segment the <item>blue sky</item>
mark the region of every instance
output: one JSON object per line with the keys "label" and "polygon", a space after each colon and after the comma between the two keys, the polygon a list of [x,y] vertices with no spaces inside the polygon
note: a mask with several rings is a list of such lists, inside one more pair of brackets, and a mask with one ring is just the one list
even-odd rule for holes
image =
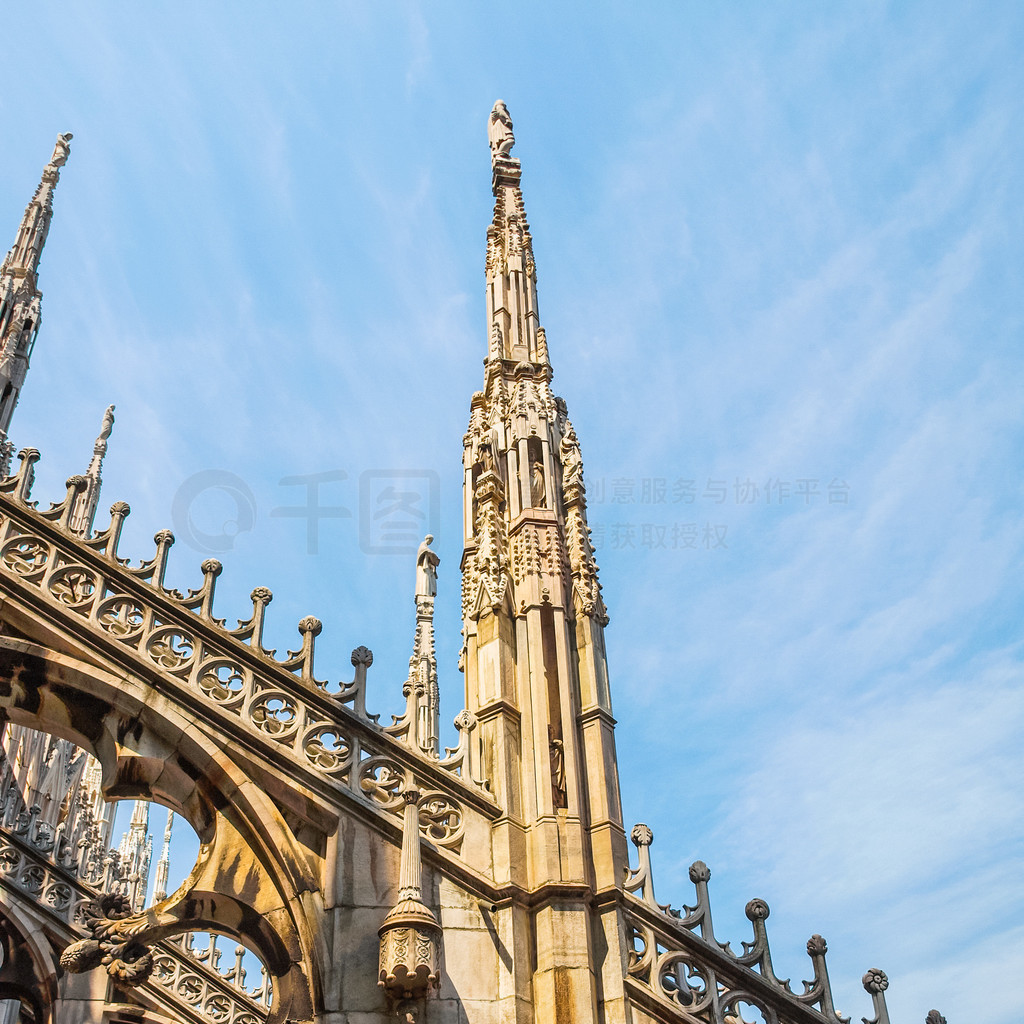
{"label": "blue sky", "polygon": [[[133,505],[121,551],[148,558],[154,531],[170,524],[178,535],[168,581],[196,587],[204,545],[188,546],[173,502],[194,474],[214,469],[246,483],[255,519],[220,556],[219,615],[245,618],[253,585],[272,587],[271,644],[294,650],[300,616],[319,615],[318,674],[348,678],[350,649],[371,646],[370,709],[398,713],[413,624],[412,557],[360,550],[360,474],[436,472],[440,502],[439,651],[446,721],[463,705],[458,670],[461,440],[484,354],[483,243],[491,205],[485,117],[499,95],[514,117],[557,392],[565,397],[582,443],[610,624],[607,634],[626,820],[651,824],[658,897],[678,905],[693,895],[685,867],[698,856],[711,866],[717,932],[736,943],[750,934],[742,907],[752,895],[767,898],[776,970],[797,980],[811,973],[802,946],[812,931],[826,935],[837,1006],[855,1019],[871,1011],[859,977],[871,965],[887,970],[892,1019],[918,1021],[935,1005],[952,1021],[1004,1024],[1021,1019],[1022,995],[1004,984],[1021,965],[1022,557],[1022,131],[1024,8],[1012,2],[587,5],[313,4],[104,3],[7,9],[0,111],[0,245],[7,247],[58,131],[75,133],[41,273],[44,322],[11,437],[42,449],[36,496],[61,497],[66,475],[85,468],[105,405],[117,404],[102,505],[122,497]],[[270,514],[302,499],[282,478],[323,473],[322,501],[353,515],[324,521],[312,556],[303,520]],[[197,531],[221,534],[234,506],[224,491],[206,490],[188,508]]]}

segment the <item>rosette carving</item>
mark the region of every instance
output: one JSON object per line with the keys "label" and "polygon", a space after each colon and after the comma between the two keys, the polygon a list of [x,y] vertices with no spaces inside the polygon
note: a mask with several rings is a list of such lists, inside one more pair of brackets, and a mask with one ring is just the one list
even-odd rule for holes
{"label": "rosette carving", "polygon": [[50,578],[49,588],[55,599],[68,607],[78,610],[88,607],[97,591],[97,582],[95,574],[83,567],[71,565],[56,570]]}
{"label": "rosette carving", "polygon": [[359,788],[373,800],[389,810],[395,809],[402,804],[402,794],[405,789],[405,774],[400,765],[390,759],[382,757],[375,757],[366,760],[359,769]]}
{"label": "rosette carving", "polygon": [[351,742],[334,727],[323,726],[306,735],[303,745],[304,752],[312,765],[329,774],[336,774],[350,768],[353,750]]}
{"label": "rosette carving", "polygon": [[253,701],[249,710],[250,719],[259,730],[279,739],[292,731],[297,726],[297,709],[295,704],[286,694],[279,692],[263,693]]}
{"label": "rosette carving", "polygon": [[196,643],[191,634],[175,627],[157,629],[150,637],[146,645],[146,649],[150,657],[159,667],[172,672],[180,672],[189,667],[195,656]]}
{"label": "rosette carving", "polygon": [[884,971],[877,968],[871,968],[865,974],[862,979],[863,986],[867,992],[874,994],[884,992],[888,987],[888,978]]}
{"label": "rosette carving", "polygon": [[241,698],[247,685],[246,672],[234,663],[218,659],[201,666],[198,675],[198,684],[203,693],[218,703],[228,704]]}
{"label": "rosette carving", "polygon": [[449,847],[458,844],[462,839],[464,827],[464,817],[462,809],[453,801],[443,794],[424,794],[419,805],[419,825],[421,833],[438,845]]}
{"label": "rosette carving", "polygon": [[49,560],[49,547],[41,541],[31,537],[22,537],[7,543],[4,547],[0,558],[5,566],[10,570],[22,576],[33,576],[42,572]]}
{"label": "rosette carving", "polygon": [[145,610],[141,604],[134,599],[126,596],[114,596],[103,601],[98,607],[97,618],[102,628],[120,640],[128,640],[141,634],[145,619]]}

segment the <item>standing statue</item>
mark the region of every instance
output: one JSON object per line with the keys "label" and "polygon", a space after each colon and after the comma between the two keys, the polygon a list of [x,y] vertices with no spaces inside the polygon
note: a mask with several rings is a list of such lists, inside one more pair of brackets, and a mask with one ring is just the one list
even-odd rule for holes
{"label": "standing statue", "polygon": [[479,442],[477,453],[482,472],[486,473],[495,471],[495,462],[494,455],[490,438],[485,438]]}
{"label": "standing statue", "polygon": [[110,436],[114,422],[114,416],[115,406],[110,404],[107,408],[103,416],[101,430],[96,442],[108,440]]}
{"label": "standing statue", "polygon": [[535,508],[546,508],[546,492],[544,468],[542,462],[538,460],[534,460],[531,467],[531,506]]}
{"label": "standing statue", "polygon": [[563,487],[567,487],[570,483],[582,483],[582,460],[579,443],[571,423],[567,423],[566,431],[560,442],[559,450],[563,473]]}
{"label": "standing statue", "polygon": [[508,157],[515,143],[512,121],[504,101],[498,99],[491,111],[488,127],[489,142],[492,155],[492,162],[499,157]]}
{"label": "standing statue", "polygon": [[70,142],[73,137],[72,133],[66,133],[58,135],[53,156],[51,157],[50,166],[58,168],[63,166],[67,161],[70,151]]}
{"label": "standing statue", "polygon": [[437,574],[436,570],[439,563],[439,556],[429,548],[434,538],[428,534],[418,549],[416,560],[416,577],[415,594],[416,598],[425,597],[435,598],[437,590]]}
{"label": "standing statue", "polygon": [[562,740],[555,738],[549,725],[548,730],[553,804],[555,808],[565,808],[569,805],[567,799],[564,748]]}

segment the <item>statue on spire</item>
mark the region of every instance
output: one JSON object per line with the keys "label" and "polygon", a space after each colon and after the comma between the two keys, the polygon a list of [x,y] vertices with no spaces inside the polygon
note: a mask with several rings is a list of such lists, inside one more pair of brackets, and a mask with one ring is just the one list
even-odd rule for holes
{"label": "statue on spire", "polygon": [[499,99],[494,105],[489,118],[488,133],[492,158],[492,162],[501,157],[509,157],[515,142],[513,131],[513,123],[504,101]]}
{"label": "statue on spire", "polygon": [[67,133],[59,134],[56,141],[54,152],[49,164],[50,167],[59,168],[65,165],[70,152],[70,143],[73,137],[72,133]]}
{"label": "statue on spire", "polygon": [[[102,419],[101,430],[96,442],[96,447],[99,448],[100,444],[107,441],[109,438],[113,427],[115,406],[110,404],[105,411]],[[103,449],[105,452],[105,444]]]}
{"label": "statue on spire", "polygon": [[429,548],[434,538],[428,534],[418,549],[416,560],[416,577],[415,594],[416,598],[427,597],[432,598],[436,596],[437,588],[437,567],[439,563],[439,556]]}

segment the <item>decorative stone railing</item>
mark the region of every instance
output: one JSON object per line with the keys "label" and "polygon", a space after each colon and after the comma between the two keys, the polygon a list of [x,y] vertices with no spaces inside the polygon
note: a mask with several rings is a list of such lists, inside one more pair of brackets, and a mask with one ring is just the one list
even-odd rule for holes
{"label": "decorative stone railing", "polygon": [[[820,935],[813,935],[806,945],[812,962],[813,980],[803,982],[803,992],[793,992],[789,980],[779,980],[774,971],[765,923],[770,911],[766,901],[753,899],[744,908],[753,930],[753,942],[742,942],[743,953],[734,953],[728,942],[719,942],[714,933],[708,887],[711,871],[701,860],[690,866],[689,875],[696,888],[696,904],[677,910],[655,899],[650,854],[653,833],[646,825],[637,824],[630,835],[638,851],[638,868],[629,870],[625,881],[627,925],[632,945],[626,978],[632,995],[663,1020],[702,1020],[712,1024],[737,1024],[758,1012],[767,1024],[850,1024],[835,1008],[825,958],[828,946]],[[864,975],[863,985],[872,998],[874,1015],[864,1024],[890,1024],[884,996],[889,983],[883,971],[873,968]],[[935,1019],[932,1024],[943,1018],[934,1010]]]}
{"label": "decorative stone railing", "polygon": [[66,500],[41,513],[28,501],[37,450],[25,449],[18,474],[0,482],[0,573],[37,593],[37,604],[59,606],[63,621],[80,616],[84,634],[108,644],[118,660],[138,661],[174,683],[175,694],[243,743],[288,753],[288,759],[274,759],[315,775],[399,823],[404,789],[413,785],[420,793],[421,832],[436,845],[458,854],[470,819],[483,829],[499,811],[479,777],[470,737],[477,723],[467,712],[455,719],[461,742],[444,759],[430,758],[390,734],[365,708],[366,675],[373,653],[359,646],[353,652],[354,681],[332,687],[314,675],[314,648],[322,623],[311,616],[300,620],[301,647],[281,659],[263,646],[263,624],[271,592],[258,586],[252,593],[253,613],[232,630],[213,614],[215,586],[222,565],[212,558],[202,563],[203,585],[185,595],[163,586],[172,536],[168,530],[156,534],[156,555],[134,568],[118,555],[118,543],[129,508],[125,502],[113,503],[109,528],[91,537],[80,537],[69,526],[83,478],[70,478]]}
{"label": "decorative stone railing", "polygon": [[217,969],[216,935],[205,952],[208,956],[205,962],[203,956],[186,945],[191,936],[186,932],[179,943],[173,940],[156,944],[154,948],[154,967],[151,979],[203,1017],[221,1024],[264,1024],[272,998],[272,990],[265,968],[261,974],[261,983],[252,993],[244,989],[245,972],[242,963],[243,953],[236,951],[234,964],[225,975]]}
{"label": "decorative stone railing", "polygon": [[[154,970],[149,981],[139,990],[142,994],[156,986],[155,993],[160,1001],[171,1000],[177,1012],[198,1024],[212,1020],[220,1024],[265,1024],[273,994],[264,969],[261,984],[253,992],[243,988],[245,975],[237,952],[234,965],[225,973],[216,969],[215,944],[211,944],[206,962],[183,944],[191,938],[187,933],[182,939],[157,943],[154,948]],[[0,887],[9,889],[15,898],[26,898],[63,927],[68,937],[83,938],[87,933],[83,926],[83,908],[101,896],[100,890],[82,881],[72,872],[50,861],[51,845],[45,842],[40,849],[26,835],[20,836],[0,827]]]}

